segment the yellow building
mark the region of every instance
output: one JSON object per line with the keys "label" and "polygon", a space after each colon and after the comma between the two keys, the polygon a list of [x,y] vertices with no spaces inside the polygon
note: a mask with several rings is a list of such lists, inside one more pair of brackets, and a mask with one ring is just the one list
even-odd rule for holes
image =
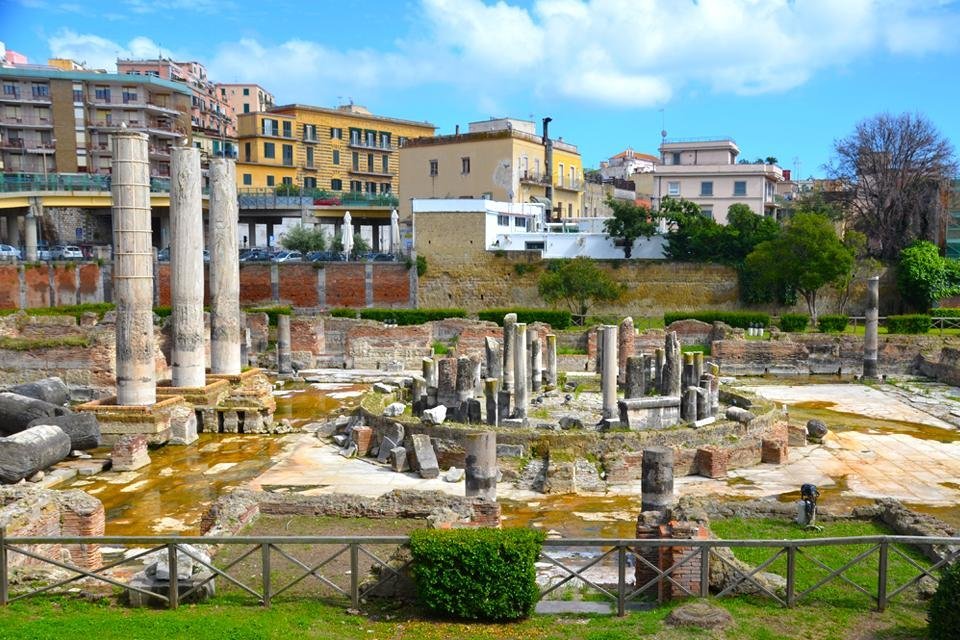
{"label": "yellow building", "polygon": [[546,147],[533,122],[513,119],[497,119],[470,123],[468,133],[407,140],[400,151],[400,178],[401,218],[410,216],[410,200],[414,198],[484,198],[513,203],[542,202],[547,196],[547,185],[552,183],[551,220],[581,217],[582,213],[584,184],[581,158],[576,146],[557,140],[553,141],[552,180],[546,176]]}
{"label": "yellow building", "polygon": [[334,109],[294,104],[276,107],[261,113],[239,114],[238,119],[238,148],[237,179],[239,189],[277,188],[285,184],[292,189],[317,190],[328,192],[333,197],[350,194],[358,195],[396,194],[398,190],[398,170],[397,149],[406,139],[433,135],[436,128],[431,124],[378,116],[357,105],[347,105]]}

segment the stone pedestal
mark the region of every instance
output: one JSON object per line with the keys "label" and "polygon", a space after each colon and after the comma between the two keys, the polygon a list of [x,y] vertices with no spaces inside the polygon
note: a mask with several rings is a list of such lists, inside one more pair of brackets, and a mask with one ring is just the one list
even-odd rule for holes
{"label": "stone pedestal", "polygon": [[486,378],[484,382],[485,415],[485,420],[487,425],[495,426],[499,424],[498,398],[500,381],[496,378]]}
{"label": "stone pedestal", "polygon": [[112,455],[112,469],[119,472],[136,470],[150,464],[151,460],[148,454],[148,442],[146,437],[142,435],[126,435],[119,438],[113,448]]}
{"label": "stone pedestal", "polygon": [[484,378],[494,378],[498,379],[502,376],[503,364],[500,346],[496,339],[489,337],[485,337],[485,363]]}
{"label": "stone pedestal", "polygon": [[456,386],[458,366],[457,360],[453,358],[441,358],[437,363],[437,403],[449,407],[457,407],[459,403],[457,399],[457,391]]}
{"label": "stone pedestal", "polygon": [[467,400],[474,397],[474,364],[468,356],[460,356],[456,361],[456,382],[455,386],[457,403],[463,403]]}
{"label": "stone pedestal", "polygon": [[[95,400],[74,407],[78,411],[96,414],[100,427],[102,443],[112,447],[123,435],[144,435],[150,444],[164,444],[171,438],[172,430],[178,427],[175,423],[192,413],[192,408],[182,397],[177,395],[160,399],[152,405],[118,405],[116,397]],[[191,410],[185,414],[182,409]]]}
{"label": "stone pedestal", "polygon": [[465,462],[465,491],[467,497],[481,496],[492,500],[496,500],[497,469],[496,446],[496,432],[489,431],[487,432],[471,434],[466,437],[465,446],[466,453]]}
{"label": "stone pedestal", "polygon": [[642,511],[662,511],[672,506],[674,501],[674,450],[664,447],[651,447],[643,450],[641,492]]}
{"label": "stone pedestal", "polygon": [[641,398],[645,395],[646,381],[646,377],[644,367],[644,357],[640,356],[630,356],[626,361],[625,385],[624,394],[625,399]]}
{"label": "stone pedestal", "polygon": [[158,383],[157,388],[158,399],[162,399],[180,396],[190,405],[191,410],[197,414],[199,421],[197,427],[200,432],[218,432],[217,406],[230,394],[230,384],[227,380],[211,378],[208,382],[205,378],[204,384],[194,387],[188,387],[174,386],[172,380],[165,380]]}
{"label": "stone pedestal", "polygon": [[664,357],[664,363],[662,369],[662,378],[660,390],[661,395],[674,396],[680,395],[682,389],[681,380],[682,373],[681,366],[681,347],[676,332],[669,332],[665,338]]}

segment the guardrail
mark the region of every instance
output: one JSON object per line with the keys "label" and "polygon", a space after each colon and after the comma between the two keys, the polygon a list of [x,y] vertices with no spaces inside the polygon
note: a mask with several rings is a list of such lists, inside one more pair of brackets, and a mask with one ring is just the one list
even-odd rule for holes
{"label": "guardrail", "polygon": [[[718,598],[734,594],[742,583],[784,607],[793,607],[836,579],[868,597],[881,612],[894,597],[960,557],[960,538],[909,536],[875,536],[863,537],[780,540],[664,539],[613,539],[595,538],[549,539],[544,542],[539,560],[563,571],[563,577],[540,590],[539,600],[573,581],[615,603],[618,616],[624,616],[628,602],[668,585],[686,595]],[[259,605],[270,607],[271,600],[311,577],[336,594],[348,598],[355,609],[366,596],[411,565],[394,566],[378,556],[373,547],[397,547],[410,541],[407,536],[177,537],[144,536],[54,537],[6,537],[0,528],[0,606],[63,588],[85,578],[146,595],[173,608],[218,576],[254,598]],[[153,554],[165,554],[170,567],[176,567],[179,554],[185,554],[211,574],[186,590],[173,580],[164,595],[130,585],[107,572]],[[128,556],[89,570],[61,559],[59,552],[46,556],[27,546],[87,545],[148,546]],[[18,554],[41,564],[47,564],[75,575],[32,587],[18,581],[19,591],[11,592],[11,557]],[[718,553],[718,549],[767,548],[773,555],[752,568],[744,570]],[[837,568],[816,558],[815,549],[829,546],[868,547]],[[773,592],[755,576],[781,558],[785,558],[785,590]],[[941,560],[923,567],[897,545],[937,546]],[[844,575],[851,569],[877,556],[876,583],[865,586]],[[650,562],[640,552],[668,546],[681,551],[680,558],[664,569]],[[709,587],[710,564],[717,561],[736,576],[719,593],[711,594]],[[888,570],[892,558],[902,558],[916,573],[900,584],[892,583]],[[587,571],[605,561],[616,565],[616,585],[586,576]],[[655,577],[638,586],[628,572],[630,555]],[[597,556],[577,566],[564,560],[571,549],[597,548]],[[220,545],[239,548],[208,561],[192,545]],[[299,545],[324,548],[322,559],[304,562],[289,547]],[[678,571],[689,566],[697,568],[699,591],[695,593],[678,578]],[[277,581],[273,559],[283,559],[295,567],[298,575]],[[827,574],[806,587],[798,590],[798,575],[809,567]],[[363,584],[369,569],[361,566],[361,560],[380,569],[379,580]],[[346,554],[350,570],[323,569]],[[258,567],[245,566],[229,572],[249,558],[259,556]],[[258,576],[254,585],[243,582],[243,573]],[[230,556],[218,566],[214,562],[222,556]]]}
{"label": "guardrail", "polygon": [[[110,176],[97,174],[14,174],[0,176],[0,193],[31,192],[110,192]],[[152,177],[150,183],[150,192],[165,193],[170,191],[170,179],[166,177]]]}

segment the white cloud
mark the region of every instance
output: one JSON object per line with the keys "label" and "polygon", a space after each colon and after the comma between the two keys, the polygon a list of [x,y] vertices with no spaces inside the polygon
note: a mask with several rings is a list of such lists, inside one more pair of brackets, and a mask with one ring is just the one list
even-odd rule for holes
{"label": "white cloud", "polygon": [[176,57],[174,53],[164,48],[149,38],[142,36],[135,37],[124,45],[93,34],[80,34],[68,29],[63,29],[47,40],[52,57],[69,58],[85,64],[88,68],[115,71],[117,58],[155,58],[159,55],[166,57]]}
{"label": "white cloud", "polygon": [[[228,82],[252,80],[272,90],[280,101],[331,103],[339,96],[360,98],[381,91],[437,85],[458,89],[490,104],[509,103],[512,96],[531,93],[545,99],[567,98],[620,107],[658,106],[686,92],[712,91],[747,95],[786,91],[801,85],[823,70],[841,67],[881,51],[897,55],[922,55],[954,49],[960,21],[953,4],[935,0],[538,0],[528,8],[502,0],[423,0],[409,22],[418,29],[400,38],[388,52],[364,46],[339,48],[302,37],[276,43],[250,37],[218,44],[212,58],[204,58],[212,77]],[[99,37],[65,31],[51,39],[51,48],[107,66],[120,50],[153,58],[158,46],[147,38],[137,38],[122,46]],[[205,11],[214,0],[161,0],[164,6],[189,4],[195,11]],[[144,0],[124,0],[134,10],[148,11],[157,4]]]}

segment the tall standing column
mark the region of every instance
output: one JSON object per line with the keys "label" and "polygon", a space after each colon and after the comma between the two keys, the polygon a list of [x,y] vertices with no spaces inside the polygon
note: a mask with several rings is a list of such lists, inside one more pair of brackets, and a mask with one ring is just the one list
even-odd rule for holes
{"label": "tall standing column", "polygon": [[487,432],[467,434],[465,445],[465,491],[466,497],[480,496],[496,501],[497,469],[496,446],[496,432],[488,431]]}
{"label": "tall standing column", "polygon": [[557,360],[557,336],[554,334],[546,334],[546,384],[552,388],[556,388],[558,379]]}
{"label": "tall standing column", "polygon": [[515,378],[514,371],[515,349],[517,315],[514,313],[509,313],[504,316],[503,331],[503,345],[502,352],[503,360],[502,375],[503,383],[501,387],[502,391],[509,392],[513,391]]}
{"label": "tall standing column", "polygon": [[153,297],[152,241],[148,139],[146,134],[122,130],[112,135],[112,222],[114,233],[113,295],[116,306],[116,353],[117,405],[150,405],[156,403],[156,384],[152,303]]}
{"label": "tall standing column", "polygon": [[632,317],[627,317],[619,323],[618,334],[618,352],[619,360],[618,364],[619,376],[619,383],[624,385],[627,367],[627,358],[634,356],[635,346],[636,334]]}
{"label": "tall standing column", "polygon": [[240,285],[238,247],[238,203],[234,160],[225,158],[214,158],[210,163],[209,239],[211,245],[210,270],[209,276],[211,309],[211,372],[217,374],[238,375],[243,365],[241,354],[241,334],[239,294]]}
{"label": "tall standing column", "polygon": [[533,337],[529,340],[530,346],[531,376],[531,391],[538,392],[542,389],[543,379],[543,368],[542,345],[539,335],[535,332],[530,332]]}
{"label": "tall standing column", "polygon": [[680,343],[676,332],[669,332],[665,338],[664,357],[664,364],[662,369],[661,390],[661,395],[670,396],[681,396],[682,356]]}
{"label": "tall standing column", "polygon": [[24,228],[25,234],[25,243],[24,260],[30,262],[35,262],[38,258],[38,240],[37,225],[39,204],[36,198],[31,198],[29,209],[25,219],[25,224]]}
{"label": "tall standing column", "polygon": [[602,368],[601,375],[602,413],[603,419],[615,419],[619,414],[617,404],[618,354],[618,326],[603,326],[602,331],[603,335]]}
{"label": "tall standing column", "polygon": [[290,319],[290,315],[278,315],[277,336],[277,359],[278,373],[283,374],[288,374],[292,372]]}
{"label": "tall standing column", "polygon": [[526,381],[528,377],[527,372],[527,365],[528,361],[526,348],[527,336],[527,323],[517,323],[514,325],[513,356],[514,392],[514,417],[522,419],[527,417],[528,394]]}
{"label": "tall standing column", "polygon": [[865,326],[863,372],[864,378],[876,378],[878,374],[878,342],[879,296],[879,276],[873,276],[867,280],[867,291],[868,297],[865,315]]}
{"label": "tall standing column", "polygon": [[205,335],[203,301],[204,285],[201,169],[199,149],[185,146],[175,146],[172,151],[171,171],[170,214],[171,235],[170,258],[171,313],[173,336],[171,352],[172,386],[177,387],[203,387],[205,383]]}

